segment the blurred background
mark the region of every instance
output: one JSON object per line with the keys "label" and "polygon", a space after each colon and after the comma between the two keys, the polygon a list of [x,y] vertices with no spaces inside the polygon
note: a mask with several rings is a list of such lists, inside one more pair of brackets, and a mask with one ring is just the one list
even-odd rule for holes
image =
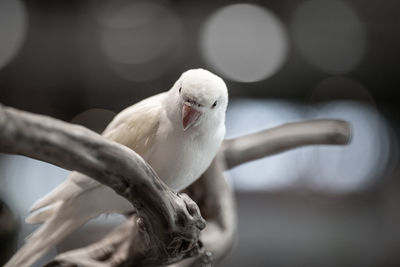
{"label": "blurred background", "polygon": [[[398,164],[399,110],[400,3],[394,0],[377,1],[345,0],[198,1],[192,0],[159,1],[29,0],[0,0],[0,103],[83,125],[100,132],[117,112],[141,99],[168,89],[184,70],[200,67],[208,69],[224,78],[228,86],[231,100],[227,115],[227,138],[275,126],[286,122],[317,118],[336,118],[348,120],[353,126],[353,139],[350,145],[341,147],[327,146],[305,147],[240,166],[225,174],[235,188],[239,215],[239,242],[222,266],[400,266],[400,172]],[[68,171],[24,157],[0,155],[0,263],[5,261],[35,227],[23,223],[30,205],[66,178]],[[81,229],[86,232],[66,241],[60,249],[89,243],[123,219],[118,216],[98,219]],[[54,249],[38,266],[55,254]]]}

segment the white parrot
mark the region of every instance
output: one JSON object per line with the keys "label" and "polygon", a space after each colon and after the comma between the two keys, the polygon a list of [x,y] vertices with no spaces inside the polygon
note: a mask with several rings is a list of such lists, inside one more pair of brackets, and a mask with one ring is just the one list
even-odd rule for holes
{"label": "white parrot", "polygon": [[[208,71],[203,69],[194,69],[184,72],[169,91],[148,98],[124,110],[117,115],[104,131],[103,136],[122,144],[132,149],[142,156],[153,168],[164,182],[174,191],[180,191],[195,181],[208,167],[216,154],[225,135],[225,114],[228,102],[228,94],[226,85],[222,79]],[[17,267],[30,266],[61,240],[89,220],[104,213],[127,213],[133,210],[132,205],[125,199],[115,193],[111,188],[107,187],[88,177],[77,172],[72,172],[67,180],[34,204],[31,208],[31,212],[38,211],[27,218],[26,222],[32,224],[43,224],[26,240],[26,244],[7,262],[6,267]]]}

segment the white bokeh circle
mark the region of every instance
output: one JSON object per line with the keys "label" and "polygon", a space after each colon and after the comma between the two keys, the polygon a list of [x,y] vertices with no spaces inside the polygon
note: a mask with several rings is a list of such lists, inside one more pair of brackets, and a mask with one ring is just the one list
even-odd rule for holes
{"label": "white bokeh circle", "polygon": [[[233,184],[237,190],[252,190],[256,191],[280,189],[284,188],[291,187],[298,181],[301,176],[299,174],[303,172],[304,161],[303,150],[295,150],[264,158],[241,165],[229,171],[229,175],[232,179]],[[240,100],[232,101],[227,112],[226,124],[227,128],[227,138],[230,138],[266,129],[291,121],[295,121],[302,120],[303,108],[287,102],[281,101],[273,101],[244,99]]]}
{"label": "white bokeh circle", "polygon": [[260,6],[252,4],[236,4],[224,7],[218,10],[207,19],[203,27],[200,39],[200,50],[207,64],[217,72],[226,78],[234,81],[245,82],[256,82],[267,78],[273,75],[281,68],[287,57],[288,51],[288,38],[285,28],[278,17],[270,11]]}
{"label": "white bokeh circle", "polygon": [[24,5],[21,1],[17,0],[1,0],[0,3],[0,68],[1,68],[8,64],[15,56],[18,52],[22,45],[24,41],[26,36],[27,26],[27,13]]}
{"label": "white bokeh circle", "polygon": [[291,29],[294,42],[304,58],[312,65],[324,72],[335,75],[343,74],[348,72],[355,68],[364,55],[366,43],[365,32],[364,26],[360,17],[348,3],[338,0],[310,0],[300,4],[294,13],[291,23]]}
{"label": "white bokeh circle", "polygon": [[351,101],[336,101],[323,104],[319,106],[315,114],[315,118],[326,118],[341,119],[349,122],[352,128],[352,135],[350,143],[345,146],[316,146],[308,149],[307,153],[310,163],[308,178],[310,187],[319,190],[331,192],[349,192],[362,189],[372,183],[376,178],[381,176],[387,165],[390,154],[390,146],[389,129],[385,120],[376,110],[374,107],[364,103]]}
{"label": "white bokeh circle", "polygon": [[99,21],[100,31],[99,41],[103,53],[106,57],[111,68],[116,74],[125,79],[136,81],[144,81],[153,79],[158,77],[170,69],[180,56],[181,51],[182,29],[180,18],[169,8],[160,1],[112,1],[103,6],[100,9],[97,16]]}

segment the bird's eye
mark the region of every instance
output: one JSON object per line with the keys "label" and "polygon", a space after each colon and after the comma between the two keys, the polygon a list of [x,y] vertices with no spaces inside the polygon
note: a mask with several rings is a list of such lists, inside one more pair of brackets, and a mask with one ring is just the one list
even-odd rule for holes
{"label": "bird's eye", "polygon": [[212,108],[215,108],[217,104],[217,101],[215,101],[212,106]]}
{"label": "bird's eye", "polygon": [[179,88],[179,93],[181,93],[182,87]]}

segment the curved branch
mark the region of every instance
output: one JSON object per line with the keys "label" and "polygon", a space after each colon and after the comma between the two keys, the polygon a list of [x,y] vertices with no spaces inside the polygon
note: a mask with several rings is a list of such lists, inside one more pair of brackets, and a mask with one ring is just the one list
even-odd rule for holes
{"label": "curved branch", "polygon": [[[198,181],[187,189],[187,193],[195,199],[208,222],[208,226],[201,234],[201,242],[197,242],[200,231],[204,226],[204,222],[191,199],[185,194],[176,195],[161,181],[150,167],[134,152],[123,146],[110,141],[82,127],[69,124],[43,116],[34,115],[9,108],[0,107],[0,148],[1,152],[20,154],[52,163],[61,167],[80,171],[109,186],[126,198],[138,209],[138,215],[133,215],[127,222],[99,242],[87,247],[61,254],[49,266],[74,266],[78,265],[97,266],[110,266],[136,263],[137,266],[153,264],[167,264],[175,262],[185,257],[192,257],[178,262],[173,266],[206,266],[219,261],[229,252],[235,241],[237,228],[235,204],[232,190],[223,177],[223,171],[249,161],[305,145],[322,144],[346,144],[350,139],[350,126],[346,122],[337,120],[318,120],[286,124],[275,128],[224,141],[222,148],[209,168]],[[178,218],[184,218],[184,225],[174,223]],[[196,212],[191,215],[186,208]]]}
{"label": "curved branch", "polygon": [[167,186],[157,179],[155,174],[151,169],[134,151],[114,142],[110,141],[95,133],[81,126],[70,124],[45,116],[32,114],[11,108],[0,106],[0,127],[2,130],[0,133],[0,152],[23,155],[50,163],[66,169],[79,171],[108,186],[115,190],[118,194],[129,197],[127,189],[129,184],[133,185],[139,181],[148,184],[145,186],[153,186],[154,182],[161,188],[165,189]]}
{"label": "curved branch", "polygon": [[302,146],[309,145],[318,145],[322,144],[329,145],[341,145],[346,144],[350,141],[351,133],[350,125],[346,122],[341,120],[320,119],[322,120],[313,120],[302,122],[289,123],[259,132],[224,141],[223,147],[228,168],[232,168],[246,162],[282,152]]}
{"label": "curved branch", "polygon": [[210,263],[215,264],[221,261],[230,251],[234,245],[237,238],[237,218],[234,194],[232,189],[225,179],[223,172],[226,168],[223,154],[219,153],[210,166],[200,179],[188,188],[187,192],[195,201],[199,206],[204,217],[207,221],[207,227],[201,233],[200,239],[204,246],[203,253],[195,257],[184,260],[173,265],[173,267],[202,266],[206,266]]}
{"label": "curved branch", "polygon": [[130,256],[130,260],[138,264],[163,264],[170,263],[195,254],[199,251],[198,239],[200,232],[205,226],[205,222],[199,212],[195,203],[186,195],[179,195],[173,192],[160,180],[152,169],[138,154],[124,146],[108,140],[83,127],[74,125],[44,116],[36,115],[5,107],[0,105],[0,152],[18,154],[27,156],[54,164],[67,169],[79,171],[110,187],[131,202],[135,206],[139,216],[143,219],[141,226],[142,231],[138,233],[141,239],[141,249],[136,249],[135,254]]}
{"label": "curved branch", "polygon": [[349,142],[351,134],[350,131],[350,126],[347,122],[336,120],[315,120],[311,121],[291,123],[270,129],[228,140],[225,140],[220,152],[209,168],[198,181],[189,187],[187,191],[200,207],[202,214],[207,221],[207,227],[201,234],[200,239],[204,245],[204,251],[209,252],[178,262],[172,267],[202,266],[207,264],[210,257],[214,264],[221,261],[229,252],[233,246],[237,237],[237,217],[235,205],[235,201],[232,190],[226,181],[222,173],[224,170],[232,168],[242,163],[284,151],[301,146],[315,144],[345,144]]}

